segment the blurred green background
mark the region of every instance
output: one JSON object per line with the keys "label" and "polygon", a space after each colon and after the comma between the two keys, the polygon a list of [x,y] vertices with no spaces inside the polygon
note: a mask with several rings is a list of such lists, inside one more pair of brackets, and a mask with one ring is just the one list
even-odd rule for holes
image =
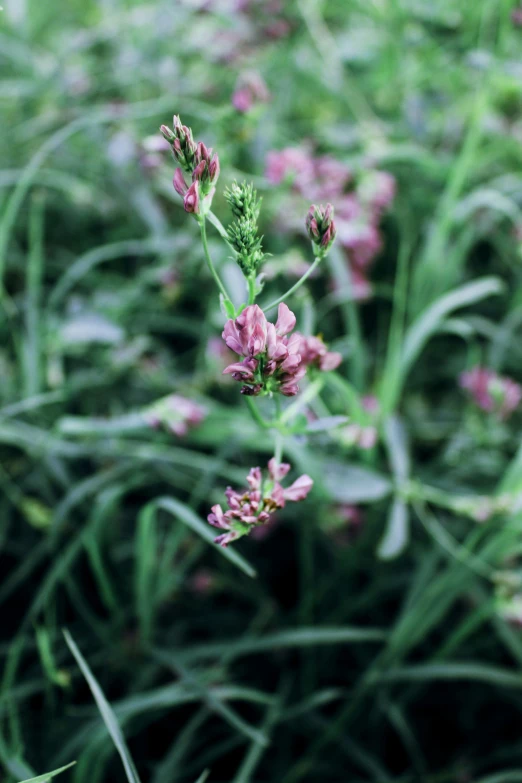
{"label": "blurred green background", "polygon": [[[477,364],[522,383],[522,10],[511,0],[69,0],[4,0],[0,18],[0,574],[0,763],[5,783],[20,781],[77,761],[61,778],[75,783],[138,780],[128,761],[124,767],[61,629],[67,628],[111,704],[142,782],[192,783],[207,769],[210,783],[345,781],[487,783],[522,781],[522,590],[520,565],[522,469],[520,409],[509,418],[480,409],[459,385],[459,375]],[[316,482],[308,501],[283,511],[263,537],[244,539],[226,551],[215,547],[205,516],[229,484],[241,486],[250,466],[265,463],[274,451],[270,433],[258,432],[234,383],[223,382],[222,313],[204,261],[196,223],[185,212],[171,185],[174,165],[157,129],[175,113],[220,155],[221,175],[213,209],[225,225],[231,220],[221,192],[235,179],[253,181],[264,202],[260,221],[268,258],[264,302],[284,292],[313,258],[302,227],[316,181],[298,187],[299,166],[279,179],[269,172],[270,154],[291,148],[326,165],[325,188],[345,166],[358,199],[375,171],[393,175],[396,197],[379,217],[372,261],[358,266],[340,239],[325,268],[291,300],[301,328],[321,335],[345,360],[309,411],[312,417],[350,416],[350,427],[308,433],[285,442],[285,458]],[[183,436],[146,424],[152,406],[173,392],[204,406],[205,419]],[[238,301],[243,285],[219,235],[209,227],[211,254]]]}

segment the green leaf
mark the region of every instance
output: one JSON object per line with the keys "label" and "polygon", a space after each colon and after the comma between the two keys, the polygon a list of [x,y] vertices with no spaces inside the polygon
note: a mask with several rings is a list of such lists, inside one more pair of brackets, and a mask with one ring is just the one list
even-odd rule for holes
{"label": "green leaf", "polygon": [[382,499],[392,492],[392,483],[386,476],[366,468],[334,461],[327,461],[324,466],[323,482],[335,501],[343,503],[362,503],[376,501]]}
{"label": "green leaf", "polygon": [[490,296],[500,294],[503,289],[503,285],[499,278],[493,277],[487,277],[466,284],[440,297],[417,318],[408,330],[405,338],[401,360],[402,382],[429,340],[439,329],[445,318],[455,310],[475,303]]}
{"label": "green leaf", "polygon": [[106,727],[121,758],[129,783],[141,783],[122,733],[113,711],[106,699],[98,683],[69,632],[65,629],[63,632],[67,644],[78,664],[90,688]]}
{"label": "green leaf", "polygon": [[377,554],[380,559],[386,560],[395,558],[402,552],[408,543],[409,535],[409,516],[407,504],[401,497],[395,497],[391,506],[389,514],[385,533],[378,546]]}
{"label": "green leaf", "polygon": [[22,783],[44,783],[54,777],[60,774],[64,771],[70,768],[76,764],[76,761],[74,761],[53,771],[19,782]]}

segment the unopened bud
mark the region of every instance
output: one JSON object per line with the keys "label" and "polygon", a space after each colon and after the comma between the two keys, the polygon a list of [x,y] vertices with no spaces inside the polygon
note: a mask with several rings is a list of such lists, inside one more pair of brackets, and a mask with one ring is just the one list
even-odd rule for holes
{"label": "unopened bud", "polygon": [[199,214],[199,184],[196,179],[188,189],[185,195],[184,200],[184,208],[186,212],[195,214]]}
{"label": "unopened bud", "polygon": [[333,219],[334,211],[333,206],[328,203],[326,207],[313,205],[309,208],[305,223],[308,234],[317,251],[325,255],[331,246],[336,236],[336,227]]}

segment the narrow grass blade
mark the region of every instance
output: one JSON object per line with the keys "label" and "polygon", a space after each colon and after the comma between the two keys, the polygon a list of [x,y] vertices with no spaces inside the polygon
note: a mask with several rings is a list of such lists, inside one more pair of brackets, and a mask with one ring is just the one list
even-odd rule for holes
{"label": "narrow grass blade", "polygon": [[20,783],[44,783],[54,777],[60,774],[75,765],[76,761],[70,763],[57,769],[47,773],[22,781]]}
{"label": "narrow grass blade", "polygon": [[[189,507],[177,500],[171,497],[162,497],[155,501],[158,508],[161,508],[179,519],[207,542],[213,543],[214,539],[214,535],[210,526],[203,522]],[[251,577],[256,577],[256,570],[239,554],[235,550],[221,547],[216,547],[220,554],[242,570],[246,574]]]}
{"label": "narrow grass blade", "polygon": [[67,644],[78,664],[90,688],[107,729],[121,758],[129,783],[140,783],[139,777],[127,747],[123,736],[116,718],[99,685],[69,632],[64,630],[64,636]]}

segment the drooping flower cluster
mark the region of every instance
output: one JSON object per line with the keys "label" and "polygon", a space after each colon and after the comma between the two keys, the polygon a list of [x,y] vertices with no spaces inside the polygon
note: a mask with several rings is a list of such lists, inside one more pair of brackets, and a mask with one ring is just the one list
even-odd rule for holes
{"label": "drooping flower cluster", "polygon": [[299,227],[298,215],[302,208],[302,199],[334,202],[336,210],[336,220],[337,238],[343,248],[350,266],[353,296],[357,299],[364,299],[371,295],[371,284],[368,278],[369,268],[382,247],[382,239],[379,228],[383,213],[393,200],[395,192],[395,179],[388,173],[369,168],[354,174],[349,167],[330,156],[315,156],[309,147],[290,147],[279,151],[270,151],[267,156],[265,173],[268,180],[274,184],[289,182],[300,203],[281,211],[288,229],[294,230]]}
{"label": "drooping flower cluster", "polygon": [[[173,131],[163,124],[160,130],[164,137],[170,145],[175,158],[180,167],[176,169],[173,180],[175,191],[183,198],[184,208],[188,213],[198,214],[203,213],[210,207],[220,169],[218,156],[202,142],[196,143],[193,138],[192,130],[186,126],[182,125],[179,116],[173,116]],[[189,187],[185,181],[184,172],[190,175],[192,181]]]}
{"label": "drooping flower cluster", "polygon": [[171,394],[157,401],[144,410],[143,414],[146,421],[151,427],[158,428],[162,427],[179,437],[185,436],[191,427],[198,425],[206,416],[206,412],[205,408],[191,400],[175,394]]}
{"label": "drooping flower cluster", "polygon": [[342,361],[342,357],[341,353],[328,351],[327,347],[323,341],[319,336],[313,336],[307,337],[299,333],[295,333],[300,339],[298,350],[301,357],[301,364],[310,367],[314,367],[319,370],[324,371],[328,371],[336,369]]}
{"label": "drooping flower cluster", "polygon": [[215,543],[225,546],[243,536],[248,534],[257,526],[265,524],[270,520],[273,512],[284,507],[288,501],[297,502],[305,499],[312,487],[314,481],[305,473],[285,489],[280,483],[292,467],[287,463],[278,464],[273,457],[268,464],[268,477],[264,477],[260,467],[252,468],[247,477],[248,488],[238,491],[234,490],[229,486],[225,492],[229,509],[224,512],[220,504],[212,506],[211,511],[207,518],[210,524],[226,532],[216,538]]}
{"label": "drooping flower cluster", "polygon": [[462,373],[459,378],[460,387],[468,391],[476,405],[484,411],[496,413],[502,419],[507,419],[519,405],[522,400],[522,387],[510,378],[500,376],[492,370],[477,366]]}
{"label": "drooping flower cluster", "polygon": [[286,396],[293,396],[299,392],[298,383],[306,373],[306,366],[302,363],[299,348],[302,339],[298,333],[288,336],[295,326],[296,320],[295,316],[284,303],[280,303],[278,311],[277,324],[269,323],[259,305],[248,305],[236,319],[230,319],[226,322],[222,336],[229,348],[237,354],[244,357],[242,361],[231,364],[223,371],[243,384],[241,393],[251,396],[262,394],[280,393]]}
{"label": "drooping flower cluster", "polygon": [[333,206],[329,203],[325,206],[327,207],[312,205],[308,211],[305,223],[308,234],[313,244],[315,255],[325,255],[335,240],[336,232],[335,224],[333,219],[334,211]]}

